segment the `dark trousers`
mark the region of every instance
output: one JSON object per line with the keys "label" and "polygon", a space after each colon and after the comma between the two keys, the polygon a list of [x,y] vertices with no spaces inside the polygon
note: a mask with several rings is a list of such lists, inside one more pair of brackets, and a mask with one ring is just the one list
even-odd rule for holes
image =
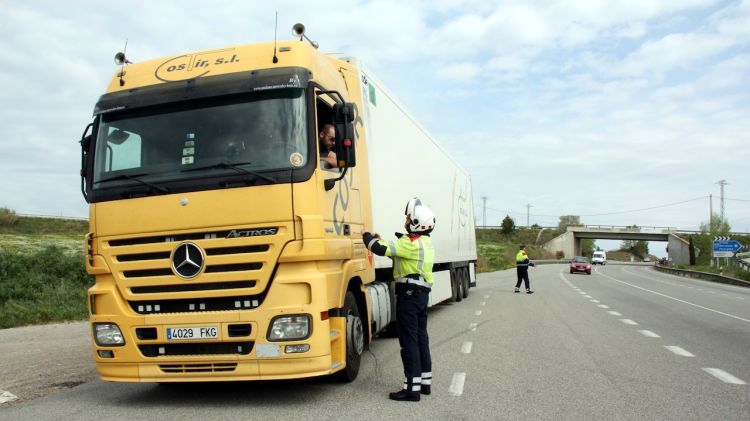
{"label": "dark trousers", "polygon": [[401,356],[404,367],[404,374],[409,391],[416,378],[421,378],[422,372],[432,372],[427,327],[427,311],[429,291],[416,287],[399,288],[400,284],[396,289],[397,297],[396,313],[399,341],[401,348]]}
{"label": "dark trousers", "polygon": [[526,289],[529,290],[530,288],[530,283],[528,273],[528,267],[517,267],[517,281],[516,288],[520,288],[522,281],[524,281]]}

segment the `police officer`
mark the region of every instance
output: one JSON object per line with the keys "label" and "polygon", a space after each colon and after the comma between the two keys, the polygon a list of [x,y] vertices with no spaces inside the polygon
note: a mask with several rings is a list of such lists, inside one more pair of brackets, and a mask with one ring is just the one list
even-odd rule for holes
{"label": "police officer", "polygon": [[528,266],[535,266],[535,264],[529,260],[528,256],[525,250],[525,246],[526,245],[522,244],[519,246],[519,250],[516,256],[517,278],[517,283],[515,287],[515,293],[519,293],[522,280],[524,281],[526,288],[527,294],[532,294],[533,292],[530,288],[530,284],[528,272]]}
{"label": "police officer", "polygon": [[405,379],[402,390],[389,394],[390,399],[401,401],[419,401],[421,394],[429,395],[431,391],[432,371],[427,328],[427,308],[429,295],[433,283],[432,268],[434,260],[434,249],[429,235],[435,227],[435,216],[431,210],[415,197],[408,201],[405,212],[406,217],[404,226],[408,233],[407,235],[396,233],[397,241],[384,241],[377,233],[363,232],[363,239],[367,248],[377,255],[391,257],[393,261],[393,273],[395,280],[397,326]]}

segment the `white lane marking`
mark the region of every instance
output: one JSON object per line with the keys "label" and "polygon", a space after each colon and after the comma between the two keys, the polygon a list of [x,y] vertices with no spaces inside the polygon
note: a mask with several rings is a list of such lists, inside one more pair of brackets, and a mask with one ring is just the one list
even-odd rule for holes
{"label": "white lane marking", "polygon": [[449,394],[456,396],[462,396],[465,381],[466,373],[454,373],[449,389]]}
{"label": "white lane marking", "polygon": [[485,295],[484,298],[487,299],[491,297],[489,295]]}
{"label": "white lane marking", "polygon": [[0,390],[0,404],[13,401],[19,399],[15,395],[7,391]]}
{"label": "white lane marking", "polygon": [[649,330],[639,330],[639,332],[643,335],[647,337],[656,338],[660,338],[660,335],[657,334]]}
{"label": "white lane marking", "polygon": [[466,354],[472,353],[471,352],[472,346],[472,342],[463,342],[461,349],[461,353]]}
{"label": "white lane marking", "polygon": [[675,354],[680,356],[689,357],[694,357],[695,355],[684,349],[678,346],[665,346],[665,348],[666,348]]}
{"label": "white lane marking", "polygon": [[483,311],[479,310],[475,312],[475,316],[479,316],[483,313],[481,312]]}
{"label": "white lane marking", "polygon": [[726,313],[706,307],[686,301],[661,293],[654,291],[635,285],[617,279],[602,273],[596,272],[605,277],[620,283],[648,292],[689,305],[709,311],[745,322],[750,323],[750,320],[741,317]]}
{"label": "white lane marking", "polygon": [[622,314],[616,311],[608,311],[608,313],[614,316],[622,316]]}
{"label": "white lane marking", "polygon": [[628,325],[638,325],[638,323],[630,319],[620,319],[620,321]]}
{"label": "white lane marking", "polygon": [[598,307],[600,308],[607,309],[610,307],[608,306],[603,304],[599,304]]}
{"label": "white lane marking", "polygon": [[590,302],[596,303],[600,303],[600,301],[595,299],[591,299]]}
{"label": "white lane marking", "polygon": [[579,294],[584,295],[587,293],[583,291],[579,291]]}
{"label": "white lane marking", "polygon": [[472,331],[476,331],[477,327],[477,323],[472,323],[469,325],[469,329]]}
{"label": "white lane marking", "polygon": [[729,373],[717,368],[701,368],[705,371],[726,383],[741,385],[747,384],[746,382],[736,377]]}
{"label": "white lane marking", "polygon": [[485,306],[486,304],[486,302],[480,302],[480,306]]}
{"label": "white lane marking", "polygon": [[735,298],[742,300],[744,300],[744,298],[742,297],[736,296]]}
{"label": "white lane marking", "polygon": [[584,295],[584,298],[589,298],[589,299],[593,297],[589,295]]}

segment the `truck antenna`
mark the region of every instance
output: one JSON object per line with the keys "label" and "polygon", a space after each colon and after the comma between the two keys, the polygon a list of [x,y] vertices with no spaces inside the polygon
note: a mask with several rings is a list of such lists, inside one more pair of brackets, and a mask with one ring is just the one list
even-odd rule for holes
{"label": "truck antenna", "polygon": [[276,11],[275,27],[274,38],[274,53],[272,62],[275,64],[278,63],[278,59],[276,53],[277,34],[278,22],[278,11]]}
{"label": "truck antenna", "polygon": [[125,82],[123,78],[125,74],[124,67],[127,64],[133,64],[126,57],[125,53],[127,48],[128,39],[126,38],[125,44],[123,52],[119,52],[115,54],[114,60],[116,65],[121,66],[121,70],[119,73],[119,82],[120,86],[124,86]]}

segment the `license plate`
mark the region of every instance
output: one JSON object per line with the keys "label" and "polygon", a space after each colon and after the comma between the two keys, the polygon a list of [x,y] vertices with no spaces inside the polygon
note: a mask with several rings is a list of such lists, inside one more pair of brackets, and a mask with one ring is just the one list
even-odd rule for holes
{"label": "license plate", "polygon": [[166,327],[166,334],[167,340],[189,340],[212,339],[218,339],[218,328],[215,326],[203,326],[201,327]]}

